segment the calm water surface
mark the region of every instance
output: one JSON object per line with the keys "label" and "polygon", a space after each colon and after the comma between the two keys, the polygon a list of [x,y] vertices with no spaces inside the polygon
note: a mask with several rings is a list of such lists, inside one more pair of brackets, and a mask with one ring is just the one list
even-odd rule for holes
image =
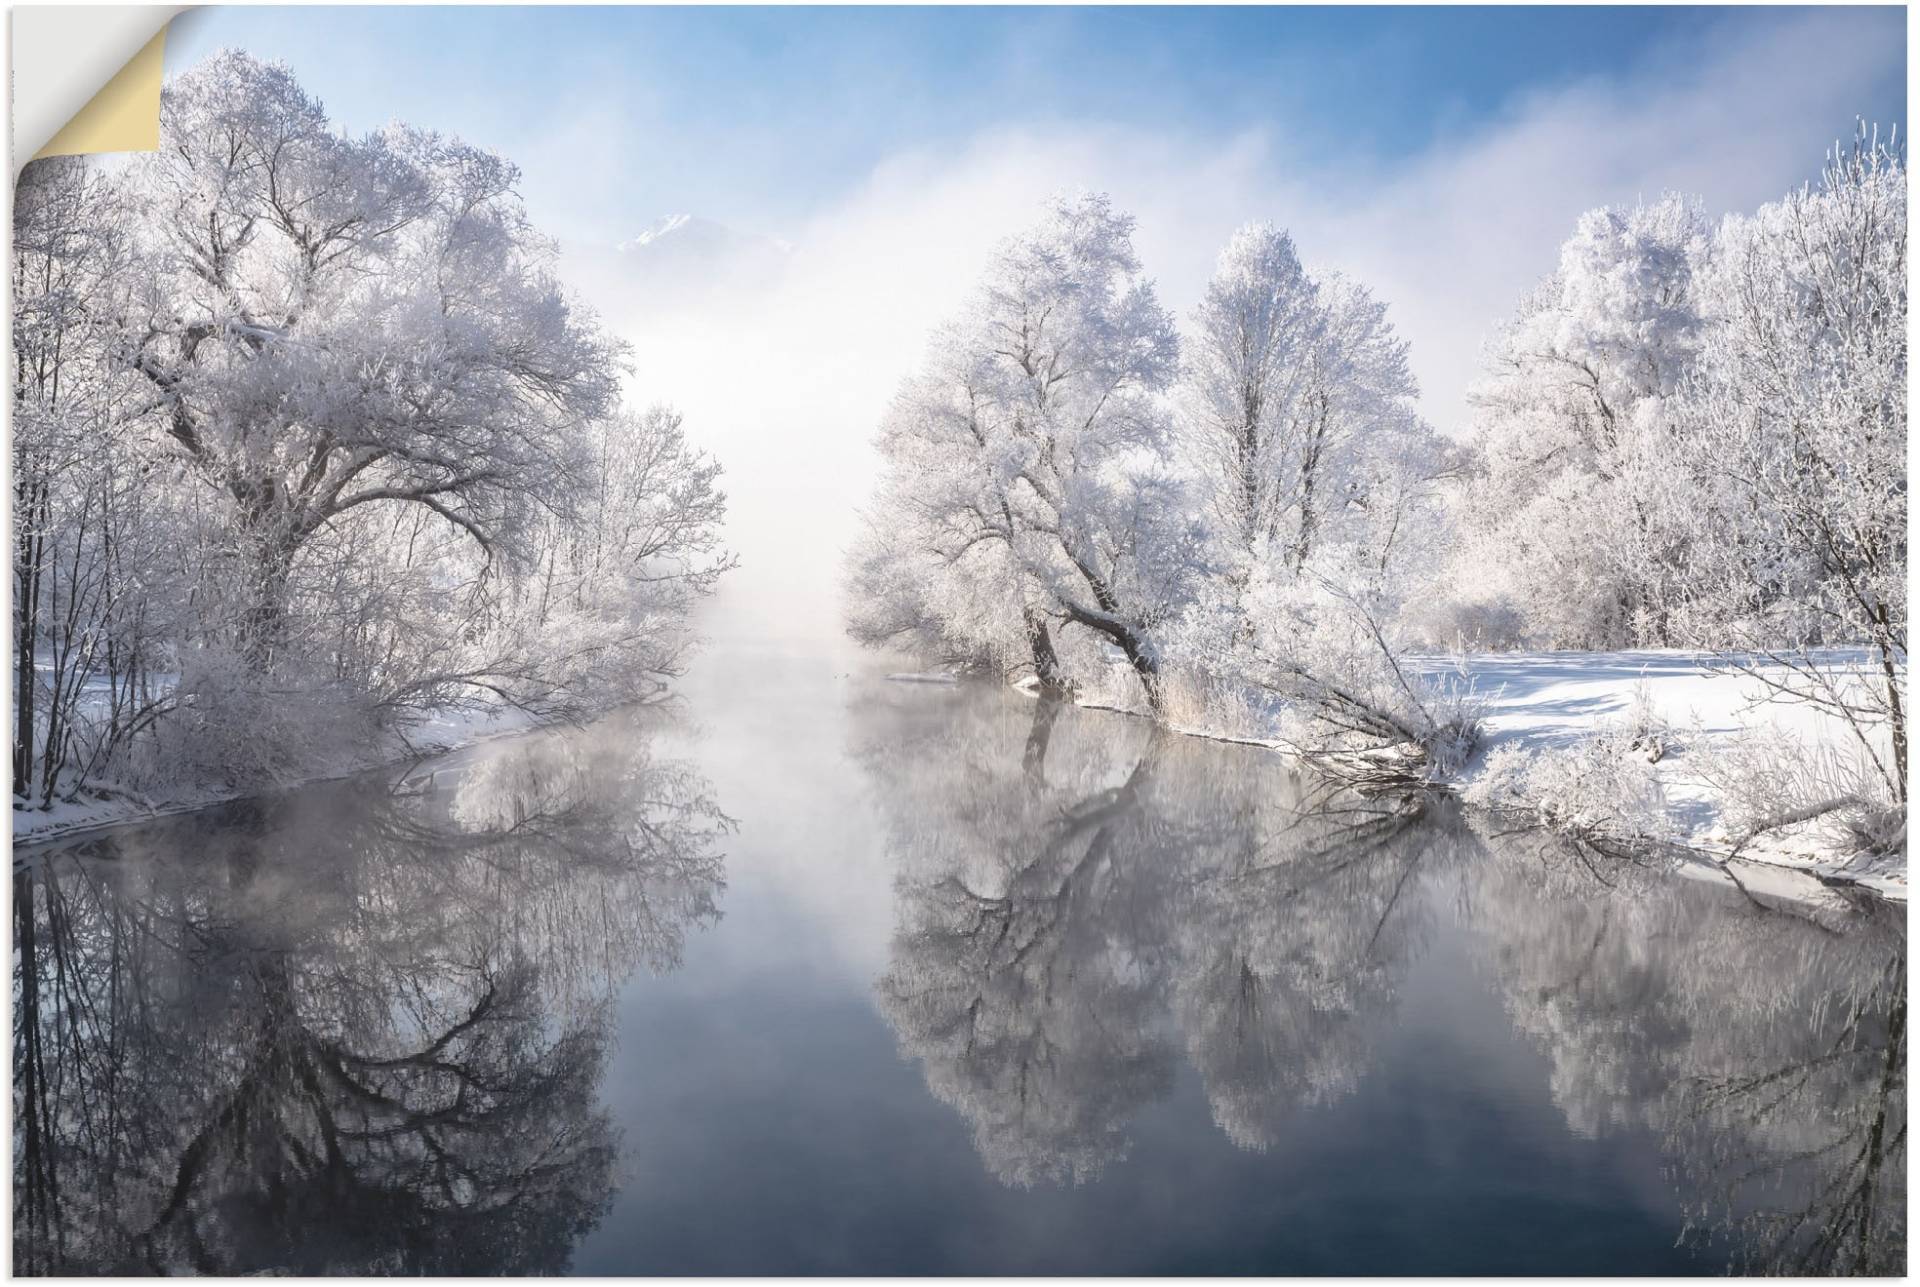
{"label": "calm water surface", "polygon": [[497,744],[391,779],[338,784],[15,858],[15,1260],[20,1272],[1201,1273],[1900,1271],[1905,1264],[1905,916],[1870,904],[1779,905],[1463,819],[1447,805],[1326,798],[1269,753],[1162,735],[1121,716],[1045,706],[1000,690],[892,683],[812,658],[733,651],[706,659],[680,720],[625,714],[584,729]]}

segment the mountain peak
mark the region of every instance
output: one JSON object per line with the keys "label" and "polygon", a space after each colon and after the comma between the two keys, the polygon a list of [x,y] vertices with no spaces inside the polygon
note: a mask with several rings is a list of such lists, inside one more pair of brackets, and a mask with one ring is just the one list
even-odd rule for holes
{"label": "mountain peak", "polygon": [[661,218],[628,241],[619,243],[618,247],[621,251],[640,249],[651,245],[697,222],[694,216],[684,213],[675,213]]}

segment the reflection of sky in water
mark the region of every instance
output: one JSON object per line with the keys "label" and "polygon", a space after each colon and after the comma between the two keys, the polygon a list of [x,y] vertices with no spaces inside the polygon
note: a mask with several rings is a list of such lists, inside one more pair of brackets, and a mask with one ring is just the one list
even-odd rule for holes
{"label": "reflection of sky in water", "polygon": [[[1142,723],[1069,709],[1047,724],[1018,696],[842,677],[802,657],[708,656],[689,680],[691,721],[657,737],[621,720],[560,741],[563,750],[466,775],[498,798],[445,800],[425,812],[473,830],[533,814],[551,823],[494,865],[502,899],[468,906],[402,862],[381,878],[432,908],[371,948],[336,927],[292,955],[297,980],[351,975],[374,993],[476,941],[552,958],[535,994],[597,1030],[580,992],[624,978],[605,1024],[611,1047],[595,1093],[622,1142],[610,1208],[571,1246],[575,1272],[1687,1272],[1725,1269],[1736,1242],[1807,1251],[1822,1224],[1867,1212],[1876,1265],[1904,1256],[1904,1055],[1887,1022],[1905,1008],[1885,969],[1905,952],[1900,918],[1829,907],[1808,915],[1764,911],[1704,885],[1618,867],[1589,872],[1527,837],[1489,841],[1446,810],[1425,818],[1299,812],[1299,787],[1275,757],[1178,738],[1152,743]],[[632,799],[670,796],[659,774],[679,756],[692,766],[672,790],[726,811],[724,889],[713,889],[692,829],[640,867],[602,860],[632,836]],[[1689,1213],[1714,1226],[1754,1215],[1754,1194],[1722,1202],[1725,1177],[1755,1166],[1786,1181],[1761,1204],[1811,1219],[1675,1246]],[[262,846],[275,862],[300,859],[339,792]],[[474,873],[434,859],[418,868],[473,889]],[[313,900],[312,873],[258,888]],[[1781,1168],[1784,1155],[1824,1149],[1811,1169]],[[457,1011],[462,975],[441,982]]]}
{"label": "reflection of sky in water", "polygon": [[[1417,988],[1418,1020],[1394,1035],[1356,1095],[1331,1109],[1305,1111],[1265,1154],[1237,1150],[1213,1124],[1199,1078],[1182,1065],[1166,1099],[1148,1105],[1130,1124],[1132,1155],[1089,1186],[1021,1189],[1000,1185],[982,1167],[963,1120],[928,1097],[918,1069],[898,1058],[891,1034],[861,1000],[770,982],[750,1008],[722,1014],[677,995],[671,981],[622,1007],[623,1046],[608,1077],[608,1095],[634,1146],[625,1187],[610,1216],[575,1255],[576,1271],[611,1274],[641,1268],[687,1273],[816,1272],[1540,1272],[1602,1264],[1618,1272],[1686,1272],[1702,1263],[1672,1248],[1679,1221],[1647,1134],[1593,1144],[1570,1137],[1544,1092],[1544,1063],[1511,1039],[1496,1005],[1483,996],[1449,997],[1440,985]],[[1433,981],[1456,983],[1465,965],[1456,958]]]}

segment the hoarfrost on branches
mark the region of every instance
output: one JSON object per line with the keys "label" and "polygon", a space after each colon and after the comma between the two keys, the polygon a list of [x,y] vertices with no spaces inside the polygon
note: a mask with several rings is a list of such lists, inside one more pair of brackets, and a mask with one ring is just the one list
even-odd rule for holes
{"label": "hoarfrost on branches", "polygon": [[[1407,656],[1473,647],[1611,650],[1646,646],[1706,648],[1782,706],[1810,706],[1853,741],[1844,791],[1866,834],[1896,833],[1906,780],[1905,160],[1864,128],[1851,147],[1835,149],[1820,183],[1714,226],[1697,201],[1680,195],[1580,215],[1553,268],[1488,343],[1465,440],[1445,439],[1418,416],[1407,354],[1384,305],[1361,282],[1307,266],[1286,230],[1248,223],[1228,241],[1183,340],[1156,301],[1131,245],[1132,222],[1099,197],[1059,202],[993,257],[969,310],[937,333],[881,429],[884,474],[847,577],[852,635],[955,670],[1034,676],[1044,688],[1147,709],[1166,723],[1285,742],[1368,782],[1453,780],[1476,771],[1477,699]],[[1613,766],[1617,729],[1558,765],[1504,765],[1499,782],[1558,797],[1557,769],[1585,761]],[[1655,821],[1622,778],[1615,813]],[[1115,685],[1129,671],[1142,702]]]}
{"label": "hoarfrost on branches", "polygon": [[691,444],[671,409],[622,410],[625,347],[558,283],[554,247],[527,219],[511,162],[455,139],[399,124],[361,137],[340,132],[285,67],[224,50],[170,81],[162,92],[161,147],[110,173],[67,158],[29,166],[18,193],[16,371],[15,799],[46,805],[84,788],[158,790],[280,781],[415,715],[462,705],[511,706],[563,718],[658,694],[684,663],[690,611],[733,563],[717,539],[726,508],[717,465]]}

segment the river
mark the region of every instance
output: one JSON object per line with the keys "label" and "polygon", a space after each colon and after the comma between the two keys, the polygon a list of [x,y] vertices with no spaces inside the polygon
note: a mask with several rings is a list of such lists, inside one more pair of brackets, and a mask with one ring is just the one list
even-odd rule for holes
{"label": "river", "polygon": [[18,1272],[863,1273],[1899,1273],[1905,1264],[1905,924],[1899,909],[1837,894],[1810,904],[1772,903],[1632,857],[1603,857],[1538,834],[1503,834],[1442,800],[1357,800],[1306,783],[1275,753],[1165,734],[1124,715],[1052,706],[994,687],[895,682],[844,658],[767,648],[723,650],[701,662],[679,707],[496,743],[414,767],[15,854],[15,1248]]}

